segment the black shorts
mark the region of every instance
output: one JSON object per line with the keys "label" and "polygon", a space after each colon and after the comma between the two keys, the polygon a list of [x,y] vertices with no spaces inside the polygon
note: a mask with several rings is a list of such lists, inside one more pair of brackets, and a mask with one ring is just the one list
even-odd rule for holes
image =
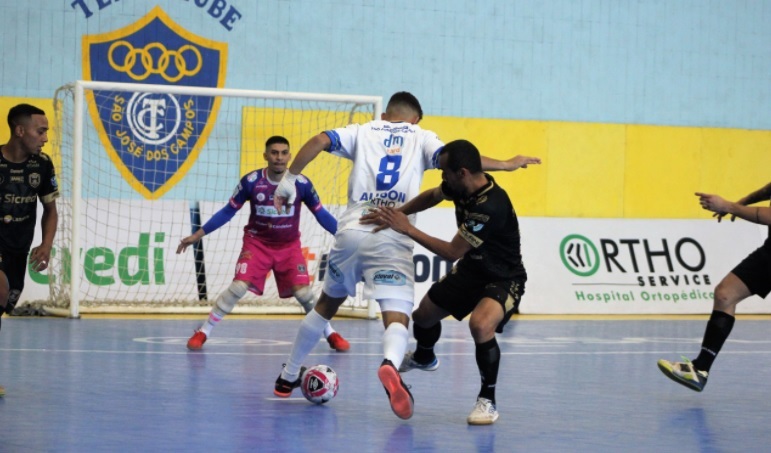
{"label": "black shorts", "polygon": [[8,280],[10,289],[8,302],[5,309],[6,313],[11,313],[17,302],[24,287],[28,258],[28,252],[16,252],[0,251],[0,270],[4,272]]}
{"label": "black shorts", "polygon": [[472,312],[483,298],[488,297],[498,301],[504,309],[504,318],[496,328],[496,333],[501,333],[504,326],[509,320],[513,314],[518,312],[520,302],[525,290],[525,279],[517,280],[498,280],[484,279],[461,269],[456,266],[445,276],[440,280],[432,285],[428,292],[428,296],[434,304],[447,311],[458,320],[462,320]]}
{"label": "black shorts", "polygon": [[731,271],[734,274],[747,286],[752,294],[765,298],[771,291],[771,251],[766,247],[760,247],[749,255]]}

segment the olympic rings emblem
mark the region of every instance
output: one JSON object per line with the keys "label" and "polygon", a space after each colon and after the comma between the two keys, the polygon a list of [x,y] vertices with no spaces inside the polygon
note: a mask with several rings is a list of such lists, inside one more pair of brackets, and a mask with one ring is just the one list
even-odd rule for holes
{"label": "olympic rings emblem", "polygon": [[[157,42],[151,43],[140,49],[134,48],[132,44],[124,40],[113,42],[108,51],[108,60],[111,67],[117,71],[125,73],[133,80],[141,81],[153,74],[159,75],[168,82],[173,83],[177,82],[186,76],[194,76],[201,70],[203,63],[202,55],[196,46],[188,44],[181,47],[177,50],[169,50],[162,44]],[[115,50],[125,46],[128,50],[121,65],[115,62]],[[172,60],[174,61],[174,66],[179,73],[172,77],[166,72]],[[193,68],[189,70],[185,56],[186,51],[196,62]],[[134,67],[137,62],[138,58],[143,72],[139,73],[134,73]],[[154,50],[160,51],[160,56],[156,62],[154,55]]]}

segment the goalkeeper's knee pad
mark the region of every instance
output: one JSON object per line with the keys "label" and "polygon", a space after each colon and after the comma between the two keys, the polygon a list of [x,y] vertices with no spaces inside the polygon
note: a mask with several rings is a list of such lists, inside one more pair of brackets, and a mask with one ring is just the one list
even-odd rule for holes
{"label": "goalkeeper's knee pad", "polygon": [[246,282],[238,280],[234,280],[227,289],[223,291],[217,299],[216,306],[225,314],[229,314],[233,309],[236,304],[246,293],[248,289],[248,285]]}
{"label": "goalkeeper's knee pad", "polygon": [[300,289],[294,293],[295,297],[302,306],[306,313],[310,312],[313,308],[315,304],[315,298],[313,292],[309,286],[305,286]]}

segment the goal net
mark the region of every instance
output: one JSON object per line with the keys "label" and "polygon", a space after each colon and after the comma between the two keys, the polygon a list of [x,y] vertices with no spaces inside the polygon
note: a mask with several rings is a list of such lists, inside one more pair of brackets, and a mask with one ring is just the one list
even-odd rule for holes
{"label": "goal net", "polygon": [[[249,212],[248,202],[231,221],[182,254],[175,254],[180,239],[191,234],[227,203],[242,175],[267,165],[263,156],[265,139],[276,134],[288,138],[294,155],[311,136],[326,130],[380,117],[381,97],[334,95],[80,81],[59,88],[55,95],[53,159],[57,168],[61,197],[58,202],[59,226],[48,272],[51,292],[47,311],[77,317],[81,313],[127,312],[146,313],[207,313],[218,295],[232,282]],[[313,183],[326,208],[336,217],[345,207],[350,161],[323,153],[302,171]],[[304,206],[301,216],[301,240],[315,294],[319,294],[325,274],[327,253],[334,239]],[[263,296],[248,293],[235,308],[234,313],[304,313],[295,299],[279,299],[273,276],[269,275]],[[374,313],[360,295],[345,302],[342,313],[372,317]]]}

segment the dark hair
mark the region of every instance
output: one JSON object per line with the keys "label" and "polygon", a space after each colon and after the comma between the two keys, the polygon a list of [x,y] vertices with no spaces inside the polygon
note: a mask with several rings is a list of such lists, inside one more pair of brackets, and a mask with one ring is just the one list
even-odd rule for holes
{"label": "dark hair", "polygon": [[424,115],[420,104],[417,98],[412,94],[405,91],[400,91],[391,96],[386,108],[387,111],[395,107],[406,107],[415,111],[418,115],[418,120],[420,121]]}
{"label": "dark hair", "polygon": [[18,104],[10,109],[7,118],[9,126],[11,130],[16,126],[21,124],[33,115],[45,115],[45,113],[42,109],[28,104]]}
{"label": "dark hair", "polygon": [[466,168],[471,174],[482,172],[481,157],[479,151],[472,143],[466,140],[456,140],[446,144],[441,150],[439,155],[447,155],[447,165],[450,170],[454,171],[458,171],[462,168]]}
{"label": "dark hair", "polygon": [[277,136],[270,136],[265,143],[265,147],[266,149],[270,146],[274,144],[285,144],[289,147],[289,142],[285,137],[276,135]]}

